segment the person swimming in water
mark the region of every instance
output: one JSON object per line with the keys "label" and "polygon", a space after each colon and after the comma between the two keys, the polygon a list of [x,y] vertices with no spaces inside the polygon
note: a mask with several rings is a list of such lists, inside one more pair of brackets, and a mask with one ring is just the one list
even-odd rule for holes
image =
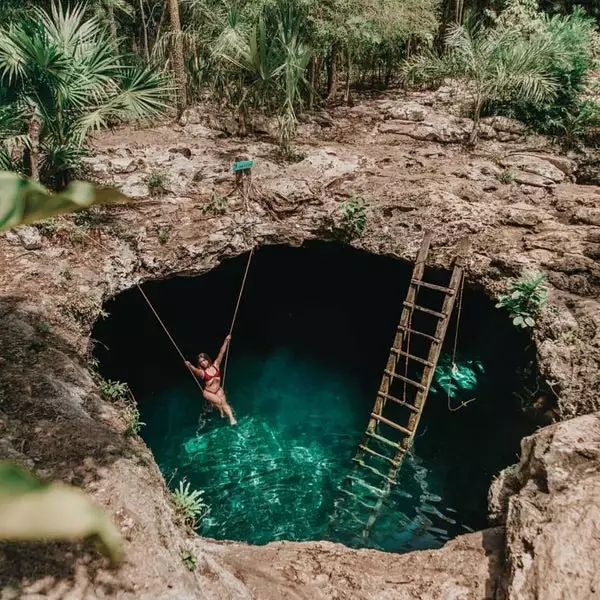
{"label": "person swimming in water", "polygon": [[205,384],[203,392],[204,398],[212,405],[216,406],[219,410],[222,418],[225,413],[228,417],[231,425],[238,424],[229,405],[224,391],[221,385],[221,380],[220,365],[232,336],[228,334],[214,362],[211,359],[207,354],[201,352],[198,356],[198,367],[194,367],[189,361],[185,361],[185,365],[197,376],[203,379]]}

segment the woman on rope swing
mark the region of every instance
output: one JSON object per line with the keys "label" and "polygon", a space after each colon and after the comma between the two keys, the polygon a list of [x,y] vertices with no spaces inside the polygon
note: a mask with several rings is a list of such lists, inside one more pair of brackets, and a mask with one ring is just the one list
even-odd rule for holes
{"label": "woman on rope swing", "polygon": [[228,417],[231,425],[238,424],[229,405],[224,391],[221,385],[221,378],[220,365],[225,355],[228,346],[232,336],[228,334],[214,362],[211,359],[206,353],[199,353],[197,360],[198,367],[194,367],[189,361],[185,361],[185,365],[198,377],[204,380],[203,396],[210,404],[216,406],[219,410],[222,418],[225,413]]}

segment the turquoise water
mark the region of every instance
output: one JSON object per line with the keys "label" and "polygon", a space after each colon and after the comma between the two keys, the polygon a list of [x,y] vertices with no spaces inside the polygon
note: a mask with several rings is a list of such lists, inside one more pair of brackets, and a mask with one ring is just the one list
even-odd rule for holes
{"label": "turquoise water", "polygon": [[433,462],[419,457],[419,447],[424,440],[417,438],[413,454],[405,463],[399,481],[369,539],[357,544],[353,535],[329,525],[339,487],[347,473],[365,426],[373,399],[361,393],[358,379],[323,366],[280,346],[266,356],[247,354],[237,357],[229,369],[227,392],[239,420],[238,427],[231,427],[215,413],[201,413],[201,399],[196,390],[187,384],[156,392],[152,398],[153,411],[144,410],[143,419],[147,424],[143,433],[167,479],[174,485],[184,476],[194,488],[203,490],[210,512],[200,525],[199,532],[208,537],[239,540],[260,544],[275,540],[306,540],[325,539],[398,551],[407,549],[436,547],[457,533],[470,530],[470,524],[462,522],[458,509],[445,505],[443,483],[436,476]]}

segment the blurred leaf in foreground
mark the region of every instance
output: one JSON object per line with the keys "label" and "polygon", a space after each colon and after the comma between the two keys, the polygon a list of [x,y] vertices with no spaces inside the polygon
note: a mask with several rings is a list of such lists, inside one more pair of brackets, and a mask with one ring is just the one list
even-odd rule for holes
{"label": "blurred leaf in foreground", "polygon": [[40,184],[11,172],[0,172],[0,231],[16,226],[52,217],[58,214],[87,208],[94,204],[121,202],[129,199],[115,189],[97,187],[89,182],[71,182],[64,191],[55,194],[51,193]]}
{"label": "blurred leaf in foreground", "polygon": [[58,483],[44,483],[17,465],[6,462],[0,462],[0,540],[48,540],[79,539],[97,536],[103,549],[114,563],[121,559],[122,549],[120,535],[108,516],[88,498],[84,492],[76,488]]}

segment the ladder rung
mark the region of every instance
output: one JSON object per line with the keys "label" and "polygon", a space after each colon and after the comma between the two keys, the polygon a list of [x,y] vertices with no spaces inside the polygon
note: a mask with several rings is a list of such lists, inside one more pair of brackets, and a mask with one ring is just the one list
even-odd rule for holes
{"label": "ladder rung", "polygon": [[397,348],[391,348],[390,351],[395,354],[407,357],[411,359],[431,367],[435,366],[429,361],[420,357],[416,356]]}
{"label": "ladder rung", "polygon": [[425,333],[406,327],[402,325],[399,325],[397,329],[426,338],[435,343],[441,343],[441,339]]}
{"label": "ladder rung", "polygon": [[355,503],[356,502],[369,509],[374,509],[376,508],[376,504],[372,504],[365,502],[356,494],[355,494],[348,490],[341,488],[340,487],[340,491],[355,499]]}
{"label": "ladder rung", "polygon": [[386,494],[382,490],[371,485],[367,483],[358,477],[348,476],[348,479],[355,482],[369,491],[379,497],[382,497]]}
{"label": "ladder rung", "polygon": [[436,285],[421,280],[411,279],[411,284],[446,293],[450,295],[455,294],[455,290],[447,287]]}
{"label": "ladder rung", "polygon": [[368,523],[361,520],[353,514],[350,510],[342,508],[337,508],[337,511],[343,513],[347,514],[353,519],[359,523],[367,527]]}
{"label": "ladder rung", "polygon": [[390,420],[382,416],[375,413],[371,413],[371,417],[399,431],[408,436],[412,435],[412,432],[408,429],[402,426],[397,424]]}
{"label": "ladder rung", "polygon": [[369,448],[365,445],[364,444],[360,444],[358,448],[367,452],[376,457],[381,458],[389,462],[394,465],[395,465],[394,461],[390,458],[373,450]]}
{"label": "ladder rung", "polygon": [[381,477],[390,483],[394,484],[394,480],[384,473],[375,468],[368,465],[359,459],[353,457],[353,461],[360,465],[362,467],[368,470]]}
{"label": "ladder rung", "polygon": [[391,377],[398,379],[414,386],[423,391],[427,390],[426,386],[425,386],[408,378],[386,369],[384,373]]}
{"label": "ladder rung", "polygon": [[365,433],[369,436],[398,450],[404,450],[401,445],[394,442],[376,434],[372,432]]}
{"label": "ladder rung", "polygon": [[439,318],[445,318],[448,316],[444,313],[440,312],[409,302],[403,301],[404,306],[435,316]]}
{"label": "ladder rung", "polygon": [[407,408],[413,412],[418,413],[419,409],[413,405],[400,399],[388,394],[378,391],[377,396],[385,398],[386,400],[390,400],[398,404]]}

